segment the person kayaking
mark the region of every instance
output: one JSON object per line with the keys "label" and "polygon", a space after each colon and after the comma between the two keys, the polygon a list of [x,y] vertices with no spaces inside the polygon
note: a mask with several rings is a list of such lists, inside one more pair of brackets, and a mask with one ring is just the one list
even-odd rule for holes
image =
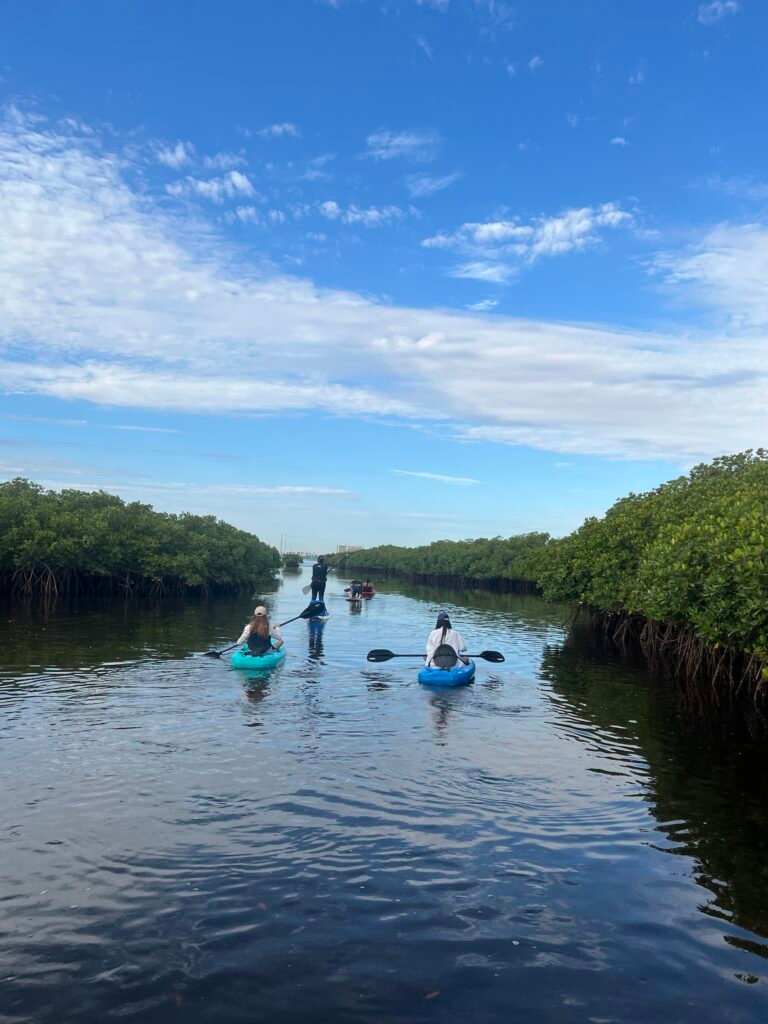
{"label": "person kayaking", "polygon": [[312,601],[319,600],[324,600],[324,596],[327,580],[328,568],[324,556],[320,555],[312,568],[311,595]]}
{"label": "person kayaking", "polygon": [[459,632],[453,629],[447,612],[441,611],[437,617],[436,626],[427,639],[425,661],[426,667],[436,667],[433,660],[436,652],[441,645],[447,645],[453,648],[459,660],[464,664],[469,664],[469,659],[461,653],[467,649],[463,638]]}
{"label": "person kayaking", "polygon": [[361,580],[352,580],[350,584],[349,595],[351,599],[357,599],[361,598],[363,591],[363,585]]}
{"label": "person kayaking", "polygon": [[278,650],[283,646],[284,642],[278,626],[270,626],[267,610],[264,606],[257,606],[254,610],[253,616],[246,625],[239,639],[238,644],[247,643],[250,654],[257,657],[265,654],[272,650]]}
{"label": "person kayaking", "polygon": [[371,583],[370,579],[366,579],[362,586],[362,596],[372,596],[374,592],[374,588],[372,583]]}

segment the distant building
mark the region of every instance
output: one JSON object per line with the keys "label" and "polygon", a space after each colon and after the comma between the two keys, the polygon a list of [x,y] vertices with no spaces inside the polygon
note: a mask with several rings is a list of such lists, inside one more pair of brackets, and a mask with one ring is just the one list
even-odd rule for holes
{"label": "distant building", "polygon": [[336,549],[336,554],[345,554],[352,553],[358,551],[363,550],[363,547],[359,545],[338,545]]}

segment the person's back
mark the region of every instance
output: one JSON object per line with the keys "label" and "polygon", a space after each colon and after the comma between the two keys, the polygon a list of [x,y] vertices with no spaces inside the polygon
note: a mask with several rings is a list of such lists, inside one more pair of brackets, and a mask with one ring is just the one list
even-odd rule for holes
{"label": "person's back", "polygon": [[327,579],[328,569],[324,556],[318,556],[316,563],[312,566],[312,579],[311,584],[312,600],[323,600],[324,596]]}
{"label": "person's back", "polygon": [[246,624],[238,643],[247,643],[250,655],[260,656],[274,649],[279,649],[284,643],[278,626],[271,626],[269,620],[266,608],[259,605],[255,610],[250,622]]}
{"label": "person's back", "polygon": [[361,597],[363,589],[362,581],[356,580],[352,580],[350,584],[350,596],[354,598]]}
{"label": "person's back", "polygon": [[437,619],[436,627],[429,635],[426,646],[425,662],[427,667],[434,667],[434,656],[439,647],[446,645],[450,646],[456,653],[457,657],[462,663],[467,664],[469,660],[461,653],[467,649],[464,640],[460,633],[452,628],[449,616],[444,612],[440,612]]}

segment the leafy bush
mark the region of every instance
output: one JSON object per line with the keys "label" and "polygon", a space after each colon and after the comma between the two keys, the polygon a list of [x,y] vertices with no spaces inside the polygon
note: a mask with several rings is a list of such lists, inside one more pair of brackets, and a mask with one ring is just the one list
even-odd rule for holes
{"label": "leafy bush", "polygon": [[276,573],[280,564],[279,552],[256,537],[211,516],[161,514],[142,502],[128,502],[102,491],[92,493],[75,490],[49,491],[20,477],[0,485],[0,572],[33,571],[43,569],[57,576],[72,572],[93,576],[112,577],[136,576],[147,580],[171,582],[187,587],[239,586]]}

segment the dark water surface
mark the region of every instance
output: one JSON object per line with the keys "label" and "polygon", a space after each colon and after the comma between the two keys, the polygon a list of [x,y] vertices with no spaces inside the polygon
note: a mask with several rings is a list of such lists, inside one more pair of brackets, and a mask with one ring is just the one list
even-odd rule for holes
{"label": "dark water surface", "polygon": [[[214,1022],[386,1021],[391,1022],[762,1022],[768,1020],[768,792],[763,745],[715,739],[686,721],[671,690],[635,667],[566,634],[562,610],[533,597],[450,594],[392,585],[356,614],[334,579],[327,595],[334,615],[323,628],[296,621],[285,629],[289,657],[268,679],[250,678],[198,652],[232,641],[253,604],[241,601],[152,609],[133,607],[3,617],[0,680],[0,1021],[51,1024],[116,1020]],[[438,608],[446,606],[473,649],[498,648],[508,656],[504,666],[479,663],[476,685],[448,692],[418,686],[415,662],[365,663],[369,647],[420,650]],[[301,576],[292,576],[267,600],[280,620],[302,609]]]}

